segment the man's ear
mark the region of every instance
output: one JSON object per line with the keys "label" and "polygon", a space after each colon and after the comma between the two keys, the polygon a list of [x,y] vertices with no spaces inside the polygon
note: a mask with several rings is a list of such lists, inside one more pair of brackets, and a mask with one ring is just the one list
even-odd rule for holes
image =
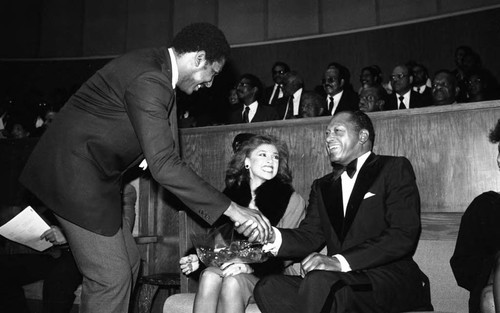
{"label": "man's ear", "polygon": [[410,75],[409,78],[410,85],[413,85],[413,81],[414,79],[413,75]]}
{"label": "man's ear", "polygon": [[346,80],[342,79],[340,81],[340,87],[342,87],[343,89],[344,85],[345,81]]}
{"label": "man's ear", "polygon": [[203,63],[206,62],[206,54],[204,50],[199,50],[201,51],[197,51],[195,55],[195,66],[198,67],[205,64]]}
{"label": "man's ear", "polygon": [[359,136],[359,141],[363,144],[364,144],[368,141],[369,137],[369,133],[366,129],[362,129],[361,131],[360,129]]}

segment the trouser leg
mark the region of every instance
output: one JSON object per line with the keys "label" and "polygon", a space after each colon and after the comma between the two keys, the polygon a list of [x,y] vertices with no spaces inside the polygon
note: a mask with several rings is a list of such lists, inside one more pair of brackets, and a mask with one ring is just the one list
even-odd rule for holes
{"label": "trouser leg", "polygon": [[83,276],[80,313],[92,313],[96,312],[117,313],[127,312],[133,283],[137,276],[140,260],[138,251],[130,231],[124,231],[120,229],[112,236],[105,236],[93,233],[58,216],[57,217],[64,230],[79,269]]}

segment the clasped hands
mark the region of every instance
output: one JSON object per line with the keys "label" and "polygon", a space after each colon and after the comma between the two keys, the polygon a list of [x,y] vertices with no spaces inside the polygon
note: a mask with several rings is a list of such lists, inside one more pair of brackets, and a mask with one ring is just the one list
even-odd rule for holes
{"label": "clasped hands", "polygon": [[[252,273],[253,269],[247,264],[241,263],[235,263],[227,262],[222,264],[220,268],[222,271],[222,277],[233,276],[242,273]],[[190,254],[190,255],[183,257],[179,260],[181,270],[183,274],[188,275],[194,272],[199,268],[200,264],[198,256],[194,254]]]}
{"label": "clasped hands", "polygon": [[228,216],[233,222],[237,232],[247,237],[249,242],[257,241],[263,244],[274,241],[274,234],[270,222],[259,210],[243,207],[233,202],[224,214]]}
{"label": "clasped hands", "polygon": [[337,271],[337,272],[341,271],[341,265],[339,260],[335,257],[330,256],[326,255],[316,252],[309,255],[301,261],[301,276],[303,277],[309,272],[315,270],[333,271]]}

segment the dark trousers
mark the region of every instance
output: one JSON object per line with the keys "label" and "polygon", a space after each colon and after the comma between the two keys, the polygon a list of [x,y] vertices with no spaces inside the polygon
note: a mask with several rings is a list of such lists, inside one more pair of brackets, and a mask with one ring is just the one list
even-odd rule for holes
{"label": "dark trousers", "polygon": [[75,297],[74,292],[82,281],[82,277],[69,250],[61,250],[61,255],[56,258],[47,254],[22,254],[0,255],[0,312],[5,313],[22,313],[29,312],[24,294],[22,286],[40,280],[44,280],[43,289],[43,313],[66,313],[71,310]]}
{"label": "dark trousers", "polygon": [[326,271],[311,271],[303,278],[296,276],[275,275],[262,278],[255,287],[254,292],[255,299],[260,310],[264,313],[309,313],[368,312],[383,312],[385,311],[376,304],[369,279],[365,273],[351,272],[346,273]]}

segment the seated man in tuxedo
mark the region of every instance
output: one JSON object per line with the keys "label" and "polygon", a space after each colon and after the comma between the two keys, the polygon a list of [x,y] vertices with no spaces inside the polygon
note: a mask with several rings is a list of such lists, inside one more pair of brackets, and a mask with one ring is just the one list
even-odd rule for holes
{"label": "seated man in tuxedo", "polygon": [[304,83],[302,78],[297,71],[289,71],[285,76],[283,80],[283,88],[284,96],[277,101],[276,108],[280,120],[297,118],[299,115],[299,109],[300,103],[302,96],[303,91]]}
{"label": "seated man in tuxedo", "polygon": [[[309,313],[330,312],[401,312],[411,310],[432,310],[428,280],[412,258],[420,234],[420,199],[412,166],[406,158],[376,155],[372,151],[375,135],[371,120],[365,113],[345,111],[336,114],[327,127],[325,141],[328,154],[334,168],[333,172],[313,182],[306,216],[297,229],[275,228],[269,244],[263,248],[279,257],[294,258],[304,258],[301,263],[303,277],[276,275],[264,277],[257,285],[253,294],[262,313],[291,312]],[[326,255],[317,253],[325,244],[328,250]],[[247,233],[244,223],[239,230]]]}
{"label": "seated man in tuxedo", "polygon": [[432,83],[429,77],[427,69],[423,64],[414,62],[410,64],[412,69],[414,79],[413,80],[413,90],[421,95],[424,106],[428,106],[432,105],[432,94],[431,87]]}
{"label": "seated man in tuxedo", "polygon": [[388,96],[384,110],[397,110],[413,108],[418,108],[426,106],[426,104],[419,93],[413,91],[412,86],[414,78],[411,69],[406,65],[398,65],[393,69],[390,82],[392,87],[393,93]]}
{"label": "seated man in tuxedo", "polygon": [[277,100],[283,98],[283,80],[285,75],[290,71],[290,67],[285,62],[278,61],[273,64],[272,69],[272,77],[274,84],[264,89],[264,104],[267,105],[274,106],[277,104]]}
{"label": "seated man in tuxedo", "polygon": [[327,67],[323,76],[322,82],[324,90],[326,94],[326,98],[328,113],[329,116],[339,112],[348,110],[353,111],[357,110],[359,100],[358,96],[350,87],[350,75],[348,69],[342,65],[334,62],[332,62]]}
{"label": "seated man in tuxedo", "polygon": [[434,106],[456,104],[460,93],[460,89],[456,78],[450,71],[446,70],[438,70],[435,75],[432,84],[432,100]]}
{"label": "seated man in tuxedo", "polygon": [[246,73],[241,76],[237,85],[236,90],[240,103],[235,106],[229,117],[229,123],[233,124],[242,123],[252,123],[264,121],[277,120],[279,115],[273,107],[262,105],[259,101],[262,91],[262,84],[258,78],[255,75]]}

